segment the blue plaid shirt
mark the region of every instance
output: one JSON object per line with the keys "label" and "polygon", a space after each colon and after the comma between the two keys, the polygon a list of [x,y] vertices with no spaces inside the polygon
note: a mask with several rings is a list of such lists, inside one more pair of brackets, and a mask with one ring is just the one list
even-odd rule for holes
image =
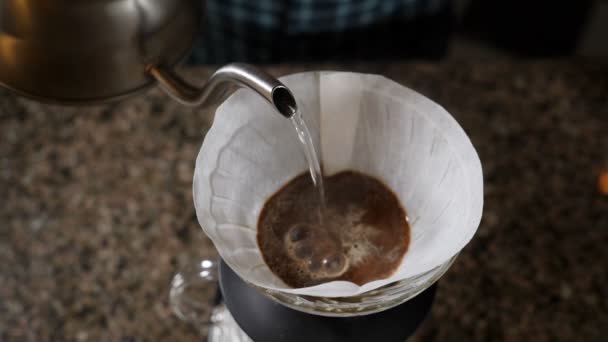
{"label": "blue plaid shirt", "polygon": [[[276,62],[286,59],[281,57],[284,53],[275,51],[286,45],[297,45],[299,37],[332,37],[331,40],[340,40],[341,33],[355,32],[388,20],[406,22],[418,17],[431,15],[446,7],[447,0],[271,0],[207,0],[203,32],[200,42],[193,51],[194,61],[205,63],[223,63],[231,61]],[[306,42],[309,48],[316,48],[310,42]]]}

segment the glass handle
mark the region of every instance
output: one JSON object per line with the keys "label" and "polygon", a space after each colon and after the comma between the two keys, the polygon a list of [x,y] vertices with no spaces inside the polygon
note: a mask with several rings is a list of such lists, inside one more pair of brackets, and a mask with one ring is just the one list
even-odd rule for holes
{"label": "glass handle", "polygon": [[169,302],[172,310],[177,317],[184,321],[189,322],[205,332],[212,326],[219,323],[225,318],[215,310],[217,306],[221,304],[221,296],[218,284],[218,262],[213,260],[205,259],[196,263],[189,265],[178,272],[173,278],[171,282],[169,294]]}

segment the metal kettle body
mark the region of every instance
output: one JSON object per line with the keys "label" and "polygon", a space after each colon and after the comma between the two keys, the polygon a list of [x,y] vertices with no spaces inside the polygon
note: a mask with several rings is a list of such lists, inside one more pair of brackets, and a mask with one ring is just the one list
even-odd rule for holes
{"label": "metal kettle body", "polygon": [[202,16],[202,0],[0,0],[0,85],[20,94],[40,101],[67,104],[90,103],[119,99],[135,94],[159,82],[165,90],[175,98],[186,104],[200,104],[216,94],[226,93],[220,89],[229,84],[235,84],[253,89],[278,108],[274,101],[278,98],[283,116],[289,116],[295,106],[295,101],[287,88],[275,79],[252,66],[241,64],[235,64],[219,69],[203,87],[194,87],[183,81],[172,69],[187,56],[197,37]]}

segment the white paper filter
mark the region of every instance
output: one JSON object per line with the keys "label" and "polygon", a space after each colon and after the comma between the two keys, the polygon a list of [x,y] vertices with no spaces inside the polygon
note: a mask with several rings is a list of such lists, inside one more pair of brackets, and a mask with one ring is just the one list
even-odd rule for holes
{"label": "white paper filter", "polygon": [[480,222],[483,203],[482,171],[478,155],[465,133],[449,113],[440,106],[416,92],[381,76],[343,72],[311,72],[286,76],[280,79],[294,92],[299,107],[311,131],[326,174],[330,175],[345,170],[354,170],[379,178],[397,194],[409,217],[411,226],[411,240],[409,248],[398,270],[389,278],[368,283],[362,286],[343,281],[335,281],[311,287],[294,289],[289,287],[273,274],[264,262],[256,241],[257,219],[266,200],[287,182],[308,169],[305,158],[290,121],[275,113],[270,105],[250,90],[239,90],[217,109],[214,122],[197,157],[193,188],[197,217],[206,234],[212,239],[221,256],[240,277],[258,286],[298,294],[331,297],[356,295],[390,283],[424,273],[445,262],[461,250],[473,236]]}

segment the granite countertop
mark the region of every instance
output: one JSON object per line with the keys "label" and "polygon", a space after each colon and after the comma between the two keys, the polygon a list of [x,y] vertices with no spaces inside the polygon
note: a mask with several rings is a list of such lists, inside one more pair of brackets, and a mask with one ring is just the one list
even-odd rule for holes
{"label": "granite countertop", "polygon": [[[167,287],[174,273],[188,263],[216,253],[198,225],[192,203],[191,186],[194,161],[205,132],[212,120],[208,110],[181,106],[155,88],[141,96],[110,105],[72,108],[39,104],[4,92],[0,96],[0,341],[140,341],[203,340],[197,330],[173,317],[168,304]],[[338,68],[380,73],[415,89],[445,106],[468,132],[481,157],[485,180],[485,206],[483,219],[476,236],[441,280],[431,322],[422,340],[487,341],[501,340],[518,341],[601,341],[608,333],[608,199],[598,191],[597,176],[608,169],[608,67],[584,61],[522,61],[503,60],[483,63],[459,61],[342,66]],[[267,69],[276,75],[305,70],[337,68],[333,65],[278,66]],[[185,69],[185,73],[196,79],[204,79],[212,69]]]}

